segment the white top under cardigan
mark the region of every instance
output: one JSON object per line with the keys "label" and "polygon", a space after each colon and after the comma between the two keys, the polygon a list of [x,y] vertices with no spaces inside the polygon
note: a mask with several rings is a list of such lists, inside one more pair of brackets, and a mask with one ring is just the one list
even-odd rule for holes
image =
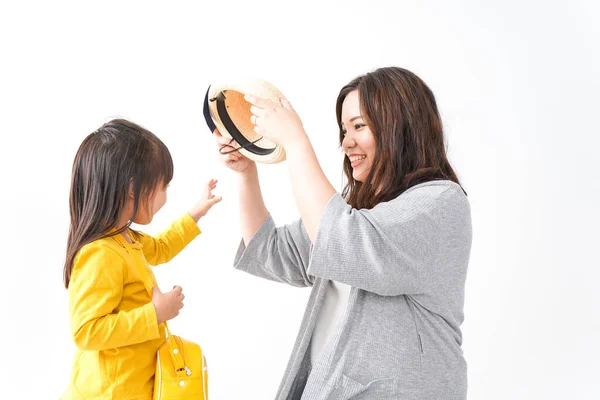
{"label": "white top under cardigan", "polygon": [[317,320],[311,343],[311,363],[315,364],[322,349],[337,328],[342,316],[346,310],[350,293],[351,286],[335,281],[329,281],[324,298],[322,307]]}

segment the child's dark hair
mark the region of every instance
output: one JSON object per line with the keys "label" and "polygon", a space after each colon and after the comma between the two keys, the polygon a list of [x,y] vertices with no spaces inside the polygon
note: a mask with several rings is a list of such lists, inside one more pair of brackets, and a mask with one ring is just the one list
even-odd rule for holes
{"label": "child's dark hair", "polygon": [[[173,176],[173,162],[169,151],[163,142],[151,132],[132,122],[122,119],[115,119],[106,123],[85,138],[79,148],[74,160],[70,192],[70,224],[64,269],[64,285],[68,288],[76,254],[85,245],[99,239],[120,234],[128,228],[141,205],[141,201],[148,201],[159,182],[168,185]],[[129,217],[129,223],[114,232],[110,232],[122,218],[131,186],[134,198],[133,213]]]}

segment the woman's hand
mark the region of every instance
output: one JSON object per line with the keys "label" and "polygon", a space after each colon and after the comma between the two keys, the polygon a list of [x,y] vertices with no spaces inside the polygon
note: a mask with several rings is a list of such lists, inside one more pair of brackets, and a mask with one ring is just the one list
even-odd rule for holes
{"label": "woman's hand", "polygon": [[250,111],[252,112],[251,120],[255,125],[255,131],[266,138],[284,147],[294,196],[307,233],[313,243],[316,238],[316,234],[321,216],[328,202],[336,192],[322,170],[299,117],[290,104],[285,98],[280,98],[281,104],[279,105],[267,100],[245,95],[245,100],[252,104]]}
{"label": "woman's hand", "polygon": [[[222,154],[220,151],[219,159],[225,166],[238,173],[242,174],[248,172],[251,168],[256,166],[254,161],[248,158],[238,151],[227,154]],[[238,143],[222,136],[216,128],[214,132],[216,142],[220,150],[224,146],[227,146],[222,150],[225,153],[240,147]]]}
{"label": "woman's hand", "polygon": [[253,96],[246,95],[245,100],[252,104],[250,111],[252,112],[251,121],[255,126],[254,131],[269,140],[286,148],[300,140],[307,138],[303,125],[299,117],[287,99],[280,97],[280,104],[273,103],[271,101]]}

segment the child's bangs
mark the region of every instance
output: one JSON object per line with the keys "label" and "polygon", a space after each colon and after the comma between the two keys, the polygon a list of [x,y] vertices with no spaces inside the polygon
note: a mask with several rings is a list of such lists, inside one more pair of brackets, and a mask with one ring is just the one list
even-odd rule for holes
{"label": "child's bangs", "polygon": [[173,177],[174,168],[172,158],[170,153],[167,147],[160,141],[159,141],[157,150],[154,155],[153,159],[150,165],[149,172],[152,176],[152,179],[155,183],[155,185],[159,184],[162,181],[165,186],[169,184]]}

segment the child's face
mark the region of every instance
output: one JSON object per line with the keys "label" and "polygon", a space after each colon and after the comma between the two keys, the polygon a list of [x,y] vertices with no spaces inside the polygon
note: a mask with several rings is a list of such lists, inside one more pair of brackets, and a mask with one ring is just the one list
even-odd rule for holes
{"label": "child's face", "polygon": [[140,225],[145,225],[151,223],[154,215],[163,207],[166,202],[167,196],[167,185],[161,182],[154,190],[147,202],[141,202],[140,207],[135,217],[133,222]]}

